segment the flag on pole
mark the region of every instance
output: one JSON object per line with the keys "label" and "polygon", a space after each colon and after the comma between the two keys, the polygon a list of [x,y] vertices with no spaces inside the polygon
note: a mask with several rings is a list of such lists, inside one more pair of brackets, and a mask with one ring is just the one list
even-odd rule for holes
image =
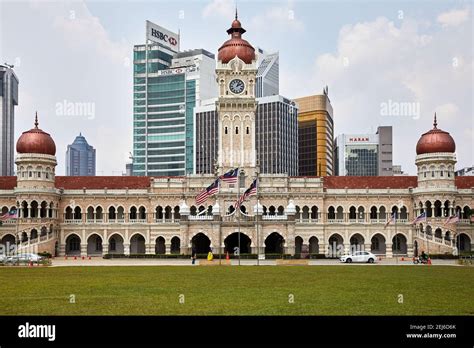
{"label": "flag on pole", "polygon": [[449,216],[445,221],[444,225],[456,223],[459,221],[459,216],[457,215],[453,216]]}
{"label": "flag on pole", "polygon": [[424,212],[421,214],[413,220],[412,224],[415,224],[421,221],[426,221],[426,212]]}
{"label": "flag on pole", "polygon": [[238,200],[235,204],[234,207],[236,209],[250,196],[256,194],[257,190],[257,179],[255,179],[251,185],[243,194]]}
{"label": "flag on pole", "polygon": [[394,212],[390,217],[384,227],[385,230],[386,228],[389,224],[393,222],[394,223],[396,223],[396,212]]}
{"label": "flag on pole", "polygon": [[216,179],[213,183],[201,192],[196,196],[196,204],[199,205],[203,203],[207,200],[207,198],[215,194],[219,191],[219,179]]}
{"label": "flag on pole", "polygon": [[218,178],[224,182],[233,184],[237,183],[239,171],[239,168],[234,168],[236,169],[232,169],[227,172]]}
{"label": "flag on pole", "polygon": [[18,217],[17,214],[17,210],[16,208],[12,208],[10,211],[0,216],[0,221],[4,221],[10,219],[14,219]]}

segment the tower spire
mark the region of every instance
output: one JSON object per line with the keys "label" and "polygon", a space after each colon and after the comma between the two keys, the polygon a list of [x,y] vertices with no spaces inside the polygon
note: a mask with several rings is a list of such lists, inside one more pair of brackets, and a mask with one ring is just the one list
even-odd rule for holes
{"label": "tower spire", "polygon": [[437,118],[436,113],[435,111],[434,117],[434,121],[433,125],[436,130],[437,127]]}
{"label": "tower spire", "polygon": [[36,110],[35,119],[35,123],[34,124],[36,129],[38,129],[38,124],[39,126],[37,112]]}
{"label": "tower spire", "polygon": [[239,19],[238,18],[238,13],[237,6],[236,4],[235,13],[235,20]]}

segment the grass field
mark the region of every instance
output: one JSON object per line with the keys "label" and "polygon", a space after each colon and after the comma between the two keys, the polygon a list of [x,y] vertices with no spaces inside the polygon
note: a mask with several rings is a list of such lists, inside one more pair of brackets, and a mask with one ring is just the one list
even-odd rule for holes
{"label": "grass field", "polygon": [[[329,266],[283,267],[279,266],[199,267],[148,266],[144,267],[110,267],[0,268],[0,315],[474,315],[473,289],[474,285],[474,268],[442,266],[431,267],[397,266]],[[70,295],[75,295],[75,304],[70,304]],[[179,303],[180,295],[184,295],[184,303]],[[399,294],[403,295],[403,303],[399,303]],[[290,294],[294,296],[294,303],[290,303]]]}

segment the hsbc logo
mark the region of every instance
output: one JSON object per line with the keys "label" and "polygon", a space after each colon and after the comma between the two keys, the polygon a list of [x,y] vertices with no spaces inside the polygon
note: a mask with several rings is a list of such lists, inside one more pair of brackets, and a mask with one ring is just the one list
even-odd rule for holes
{"label": "hsbc logo", "polygon": [[175,46],[177,45],[177,40],[173,37],[167,35],[154,28],[151,28],[151,36],[152,36],[160,40],[170,44],[170,45]]}

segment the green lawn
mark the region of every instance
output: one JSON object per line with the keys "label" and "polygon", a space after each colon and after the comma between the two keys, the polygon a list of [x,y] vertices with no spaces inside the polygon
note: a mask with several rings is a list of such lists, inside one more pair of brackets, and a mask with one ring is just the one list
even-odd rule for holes
{"label": "green lawn", "polygon": [[[273,266],[211,267],[165,266],[123,267],[84,267],[24,268],[0,267],[0,315],[366,315],[474,315],[473,289],[474,285],[474,267],[426,266]],[[76,304],[68,303],[71,294],[75,295]],[[184,304],[179,303],[179,294],[184,294]],[[289,303],[289,294],[294,295],[294,303]],[[398,303],[399,294],[403,295],[403,304]]]}

